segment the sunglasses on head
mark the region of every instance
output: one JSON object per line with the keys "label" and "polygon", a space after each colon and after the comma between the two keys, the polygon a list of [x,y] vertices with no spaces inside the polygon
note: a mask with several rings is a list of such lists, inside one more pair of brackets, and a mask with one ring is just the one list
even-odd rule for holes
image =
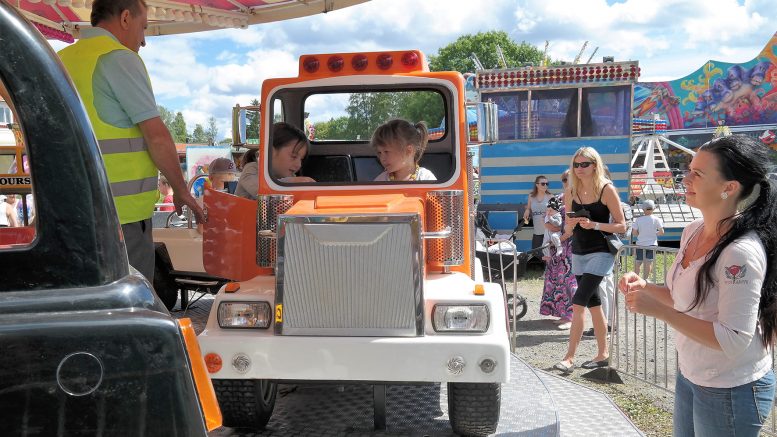
{"label": "sunglasses on head", "polygon": [[538,182],[539,185],[546,186],[548,185],[548,182]]}
{"label": "sunglasses on head", "polygon": [[588,161],[584,162],[574,162],[573,165],[574,168],[587,168],[595,163],[593,162]]}
{"label": "sunglasses on head", "polygon": [[568,182],[568,178],[563,178],[560,180],[564,183],[567,183]]}

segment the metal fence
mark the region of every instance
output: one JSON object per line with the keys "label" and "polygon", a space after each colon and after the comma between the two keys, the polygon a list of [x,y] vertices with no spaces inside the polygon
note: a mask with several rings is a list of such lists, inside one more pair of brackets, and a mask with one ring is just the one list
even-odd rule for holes
{"label": "metal fence", "polygon": [[[613,293],[614,300],[610,313],[610,325],[613,331],[610,338],[610,367],[616,371],[672,393],[678,369],[678,360],[675,345],[674,331],[664,322],[650,317],[626,311],[625,300],[617,289]],[[649,277],[650,282],[660,285],[665,285],[666,276],[676,256],[678,249],[659,247],[646,248],[632,245],[622,246],[617,256],[614,274],[614,283],[616,287],[619,279],[626,272],[635,271],[637,251],[643,251],[640,275],[643,277],[644,259],[653,254],[652,268]],[[777,423],[775,419],[775,406],[762,431],[766,435],[777,436]]]}
{"label": "metal fence", "polygon": [[526,314],[528,304],[525,299],[519,292],[519,279],[524,276],[527,264],[534,251],[522,252],[517,251],[511,236],[501,236],[494,238],[477,238],[476,243],[476,255],[481,264],[484,281],[500,283],[508,309],[508,326],[511,350],[515,351],[517,343],[517,333],[516,329],[517,321]]}

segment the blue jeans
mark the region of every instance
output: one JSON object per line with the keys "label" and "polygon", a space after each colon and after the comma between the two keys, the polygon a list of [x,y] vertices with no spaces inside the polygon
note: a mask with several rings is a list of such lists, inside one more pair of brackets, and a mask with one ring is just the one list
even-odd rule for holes
{"label": "blue jeans", "polygon": [[750,383],[731,388],[713,388],[700,386],[692,383],[679,372],[676,379],[673,426],[673,437],[724,437],[757,437],[764,422],[770,413],[775,393],[775,373],[771,370],[760,379]]}

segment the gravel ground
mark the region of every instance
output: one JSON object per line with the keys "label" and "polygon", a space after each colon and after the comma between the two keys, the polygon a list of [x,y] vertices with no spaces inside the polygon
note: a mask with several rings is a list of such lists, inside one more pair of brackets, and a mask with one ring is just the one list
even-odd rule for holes
{"label": "gravel ground", "polygon": [[[622,383],[603,383],[599,376],[606,373],[598,371],[591,372],[579,368],[566,377],[574,381],[596,389],[609,395],[615,402],[647,436],[671,436],[672,422],[673,394],[636,379],[619,374]],[[530,267],[525,278],[518,281],[518,292],[528,299],[528,313],[516,324],[518,333],[516,354],[532,366],[555,373],[560,373],[551,367],[562,358],[567,349],[569,330],[562,331],[552,322],[553,318],[539,315],[539,306],[541,299],[543,283],[541,270]],[[576,358],[578,364],[596,356],[596,345],[594,339],[582,339]],[[590,317],[586,317],[586,330],[591,326]],[[652,358],[648,358],[648,369],[652,364]]]}

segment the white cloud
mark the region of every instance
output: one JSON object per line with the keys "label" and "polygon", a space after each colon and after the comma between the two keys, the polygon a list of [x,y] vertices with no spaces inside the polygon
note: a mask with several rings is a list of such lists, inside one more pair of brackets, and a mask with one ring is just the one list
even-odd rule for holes
{"label": "white cloud", "polygon": [[[266,78],[296,76],[298,59],[302,54],[391,50],[418,48],[431,55],[463,34],[499,30],[505,31],[516,41],[525,41],[542,48],[547,39],[550,43],[549,53],[553,59],[573,60],[586,39],[590,44],[581,58],[584,62],[598,46],[595,61],[608,54],[619,60],[640,60],[644,80],[669,80],[689,74],[709,59],[741,63],[755,57],[775,30],[768,20],[773,14],[774,0],[373,0],[357,6],[309,17],[255,26],[245,30],[230,29],[176,36],[149,38],[141,54],[146,62],[159,103],[184,114],[191,129],[197,123],[205,124],[211,115],[217,119],[221,137],[229,135],[231,108],[236,103],[246,104],[259,95],[262,83]],[[312,109],[324,119],[332,112],[323,105]],[[57,49],[65,45],[52,43]]]}

